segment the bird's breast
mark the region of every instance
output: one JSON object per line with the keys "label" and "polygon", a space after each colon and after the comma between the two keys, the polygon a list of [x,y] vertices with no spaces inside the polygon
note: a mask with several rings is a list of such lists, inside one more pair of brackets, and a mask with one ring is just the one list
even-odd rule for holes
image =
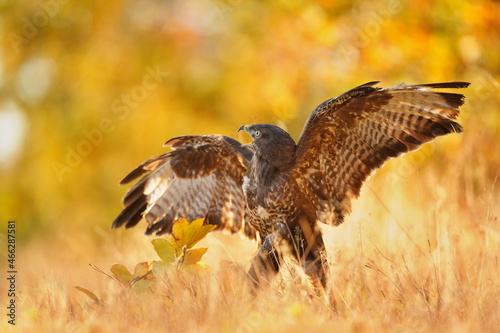
{"label": "bird's breast", "polygon": [[248,210],[250,214],[250,224],[264,236],[272,232],[273,232],[274,226],[278,222],[286,224],[294,219],[295,213],[296,213],[294,207],[289,205],[290,201],[287,197],[286,193],[280,193],[274,192],[268,194],[262,202],[256,197],[247,197]]}
{"label": "bird's breast", "polygon": [[289,180],[289,178],[279,174],[272,178],[272,181],[263,178],[252,170],[244,177],[242,187],[246,198],[246,202],[249,214],[249,223],[264,236],[272,232],[275,224],[279,222],[286,224],[294,219],[296,214],[295,195],[297,191],[294,186],[295,182]]}
{"label": "bird's breast", "polygon": [[256,214],[259,218],[264,220],[268,219],[271,215],[269,211],[265,208],[259,205],[258,205],[256,209]]}

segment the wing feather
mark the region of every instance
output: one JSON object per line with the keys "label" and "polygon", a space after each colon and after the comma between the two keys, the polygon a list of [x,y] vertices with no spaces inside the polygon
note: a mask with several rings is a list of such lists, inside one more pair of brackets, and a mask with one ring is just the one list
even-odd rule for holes
{"label": "wing feather", "polygon": [[143,217],[148,224],[146,234],[156,233],[158,235],[170,232],[174,221],[182,217],[192,220],[205,217],[208,223],[217,225],[219,229],[228,231],[232,233],[239,232],[250,238],[255,238],[255,231],[245,222],[245,200],[242,188],[243,178],[246,172],[248,160],[251,156],[251,152],[234,139],[219,135],[207,135],[201,136],[191,135],[171,139],[164,145],[171,147],[172,151],[146,161],[130,172],[119,184],[128,183],[142,176],[127,192],[123,199],[124,208],[112,224],[113,229],[123,225],[127,228],[134,227]]}
{"label": "wing feather", "polygon": [[457,82],[410,85],[399,85],[386,89],[374,87],[377,82],[371,82],[352,89],[338,97],[325,101],[313,111],[306,124],[298,143],[294,171],[294,176],[316,211],[316,215],[321,222],[335,225],[340,224],[351,209],[351,199],[358,197],[363,182],[389,159],[419,148],[423,144],[439,136],[454,132],[461,132],[462,128],[455,120],[459,113],[459,108],[464,102],[464,96],[456,93],[433,91],[437,88],[466,88],[470,83]]}

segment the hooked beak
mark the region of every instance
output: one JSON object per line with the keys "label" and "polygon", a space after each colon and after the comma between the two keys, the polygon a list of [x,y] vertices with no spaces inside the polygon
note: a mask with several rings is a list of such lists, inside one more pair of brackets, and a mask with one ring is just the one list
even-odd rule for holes
{"label": "hooked beak", "polygon": [[250,135],[249,130],[250,125],[245,125],[241,126],[238,130],[238,132],[242,130],[243,130],[248,133],[249,133]]}
{"label": "hooked beak", "polygon": [[[252,135],[250,128],[249,130],[250,125],[242,125],[238,130],[238,132],[242,130],[243,130],[249,134]],[[248,148],[252,150],[254,150],[253,142],[251,143],[243,144],[240,146]]]}

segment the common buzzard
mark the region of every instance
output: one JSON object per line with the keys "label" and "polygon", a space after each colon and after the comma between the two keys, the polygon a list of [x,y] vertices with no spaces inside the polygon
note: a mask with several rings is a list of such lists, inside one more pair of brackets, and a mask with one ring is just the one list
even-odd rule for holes
{"label": "common buzzard", "polygon": [[250,238],[259,238],[260,249],[252,262],[249,273],[256,284],[270,278],[279,271],[283,247],[294,256],[314,282],[326,285],[327,279],[325,272],[325,249],[318,222],[338,226],[351,211],[351,199],[358,197],[363,182],[389,159],[414,150],[437,137],[454,132],[460,133],[463,129],[455,120],[464,101],[462,94],[434,91],[439,88],[466,88],[470,83],[456,82],[410,85],[403,84],[388,88],[374,87],[379,82],[370,82],[352,89],[338,97],[322,102],[310,115],[297,144],[287,132],[277,126],[265,124],[249,125],[239,127],[253,137],[252,144],[242,144],[231,138],[220,135],[193,135],[177,137],[167,141],[164,146],[171,147],[171,151],[146,161],[127,175],[120,183],[125,184],[147,173],[129,189],[123,200],[125,208],[112,224],[113,228],[135,226],[143,217],[148,223],[146,234],[161,234],[170,232],[174,221],[182,217],[192,220],[205,217],[207,223],[216,225],[219,230],[242,233]]}

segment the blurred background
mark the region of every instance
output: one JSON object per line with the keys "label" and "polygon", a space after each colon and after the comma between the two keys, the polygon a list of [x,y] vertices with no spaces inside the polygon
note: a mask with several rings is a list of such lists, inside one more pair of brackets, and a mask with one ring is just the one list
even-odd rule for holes
{"label": "blurred background", "polygon": [[[309,1],[201,0],[193,1],[125,0],[108,2],[88,1],[44,0],[40,2],[5,0],[0,2],[0,31],[2,36],[0,53],[0,231],[6,231],[7,220],[16,220],[19,245],[35,242],[61,242],[62,246],[77,239],[91,247],[98,247],[102,238],[117,232],[108,229],[121,208],[121,198],[127,188],[117,186],[123,176],[145,159],[166,152],[161,146],[168,138],[185,134],[224,134],[246,142],[249,138],[235,131],[240,125],[252,123],[271,123],[285,126],[296,140],[311,110],[321,102],[365,82],[379,80],[384,87],[400,83],[421,83],[457,80],[472,82],[471,87],[462,91],[468,97],[460,119],[466,133],[443,138],[419,155],[409,155],[410,172],[400,164],[391,164],[381,172],[411,178],[420,167],[441,168],[442,172],[456,172],[473,195],[481,196],[487,187],[498,198],[500,106],[500,1],[427,0],[409,1]],[[467,168],[447,169],[462,154],[467,157]],[[374,192],[379,190],[376,182],[369,186]],[[143,226],[131,232],[142,234]]]}

